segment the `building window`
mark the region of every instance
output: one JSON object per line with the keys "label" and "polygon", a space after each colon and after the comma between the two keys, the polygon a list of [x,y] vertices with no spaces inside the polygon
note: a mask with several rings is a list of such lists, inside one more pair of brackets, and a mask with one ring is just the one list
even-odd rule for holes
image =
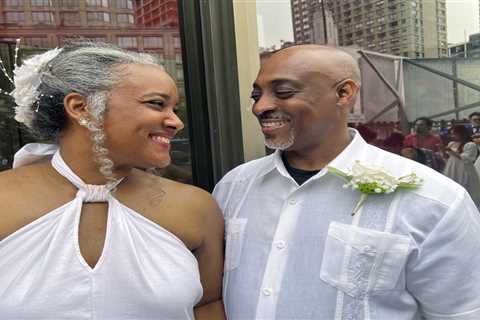
{"label": "building window", "polygon": [[144,37],[144,48],[163,48],[163,38],[159,36],[151,36],[147,37]]}
{"label": "building window", "polygon": [[175,60],[177,64],[182,64],[182,54],[180,53],[176,53],[175,56]]}
{"label": "building window", "polygon": [[131,14],[118,14],[117,17],[117,22],[121,24],[134,24],[134,16]]}
{"label": "building window", "polygon": [[176,79],[179,80],[183,80],[184,78],[184,76],[182,68],[177,68],[176,73]]}
{"label": "building window", "polygon": [[53,19],[53,14],[50,12],[32,12],[32,20],[34,24],[53,24],[54,18]]}
{"label": "building window", "polygon": [[68,8],[74,8],[78,7],[78,0],[59,0],[59,4],[61,7]]}
{"label": "building window", "polygon": [[109,6],[108,0],[87,0],[86,2],[88,7],[101,7],[108,8]]}
{"label": "building window", "polygon": [[23,39],[25,44],[28,46],[38,48],[50,48],[48,38],[44,37],[26,37]]}
{"label": "building window", "polygon": [[50,0],[31,0],[31,5],[34,6],[52,6],[52,1]]}
{"label": "building window", "polygon": [[117,0],[117,5],[118,9],[133,9],[133,0]]}
{"label": "building window", "polygon": [[81,24],[80,16],[78,13],[72,12],[62,12],[61,15],[61,25],[70,26],[77,26]]}
{"label": "building window", "polygon": [[3,3],[5,6],[14,7],[22,6],[23,4],[23,0],[3,0]]}
{"label": "building window", "polygon": [[66,35],[62,37],[61,38],[62,44],[65,44],[69,42],[83,40],[88,40],[94,42],[105,42],[108,40],[104,37],[100,36],[93,36],[83,37]]}
{"label": "building window", "polygon": [[175,37],[173,38],[174,44],[174,48],[181,48],[181,42],[179,37]]}
{"label": "building window", "polygon": [[5,15],[5,19],[7,23],[11,23],[20,24],[24,22],[24,12],[6,12]]}
{"label": "building window", "polygon": [[135,37],[117,37],[118,43],[119,46],[123,48],[137,48],[137,38]]}
{"label": "building window", "polygon": [[110,15],[109,13],[99,12],[88,12],[87,15],[87,20],[88,22],[97,23],[109,23],[110,21]]}

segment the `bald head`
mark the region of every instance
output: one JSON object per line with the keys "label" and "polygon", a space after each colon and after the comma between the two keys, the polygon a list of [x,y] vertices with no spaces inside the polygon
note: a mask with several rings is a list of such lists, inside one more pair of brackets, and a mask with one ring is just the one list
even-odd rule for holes
{"label": "bald head", "polygon": [[266,68],[270,64],[274,65],[283,64],[294,64],[294,67],[306,72],[319,73],[325,78],[329,79],[335,82],[341,81],[345,79],[350,79],[359,85],[361,81],[360,69],[356,60],[348,53],[338,48],[316,45],[298,45],[285,48],[278,51],[268,58],[265,64]]}

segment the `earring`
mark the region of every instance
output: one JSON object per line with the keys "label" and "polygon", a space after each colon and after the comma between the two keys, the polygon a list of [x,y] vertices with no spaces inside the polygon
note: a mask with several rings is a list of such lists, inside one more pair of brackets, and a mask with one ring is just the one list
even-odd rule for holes
{"label": "earring", "polygon": [[82,116],[78,119],[78,122],[81,126],[88,127],[88,126],[90,122],[86,117]]}

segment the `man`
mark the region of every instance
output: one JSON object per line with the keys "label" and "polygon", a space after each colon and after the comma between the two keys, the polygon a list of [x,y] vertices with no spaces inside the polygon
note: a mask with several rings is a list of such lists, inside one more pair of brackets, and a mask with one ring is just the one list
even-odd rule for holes
{"label": "man", "polygon": [[[334,48],[307,45],[287,48],[277,52],[265,61],[253,86],[253,112],[259,120],[268,147],[278,149],[272,155],[246,163],[228,173],[215,188],[214,194],[224,213],[226,224],[226,254],[224,280],[224,298],[228,319],[321,319],[383,320],[444,319],[480,319],[480,254],[480,226],[479,213],[465,190],[447,178],[422,165],[367,144],[356,131],[347,127],[348,114],[354,104],[360,84],[359,68],[355,60],[347,54]],[[369,196],[357,212],[352,216],[361,194],[355,190],[343,188],[345,181],[326,168],[331,167],[344,171],[349,170],[356,160],[368,166],[381,166],[396,177],[414,172],[425,180],[419,189]]]}
{"label": "man", "polygon": [[419,117],[414,122],[414,127],[415,133],[410,134],[406,136],[404,142],[404,146],[408,147],[419,148],[430,150],[434,152],[438,152],[442,143],[441,139],[436,135],[432,134],[431,130],[432,128],[433,122],[431,119],[424,117]]}
{"label": "man", "polygon": [[469,115],[469,120],[471,124],[472,132],[472,134],[480,133],[480,112],[474,112]]}

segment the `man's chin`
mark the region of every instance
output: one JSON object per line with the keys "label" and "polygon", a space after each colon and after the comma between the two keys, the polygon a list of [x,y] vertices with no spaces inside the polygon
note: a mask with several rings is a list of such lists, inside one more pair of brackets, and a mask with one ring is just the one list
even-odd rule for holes
{"label": "man's chin", "polygon": [[265,139],[265,146],[270,149],[277,150],[286,150],[292,147],[294,142],[293,140],[283,141],[274,140],[270,139]]}

